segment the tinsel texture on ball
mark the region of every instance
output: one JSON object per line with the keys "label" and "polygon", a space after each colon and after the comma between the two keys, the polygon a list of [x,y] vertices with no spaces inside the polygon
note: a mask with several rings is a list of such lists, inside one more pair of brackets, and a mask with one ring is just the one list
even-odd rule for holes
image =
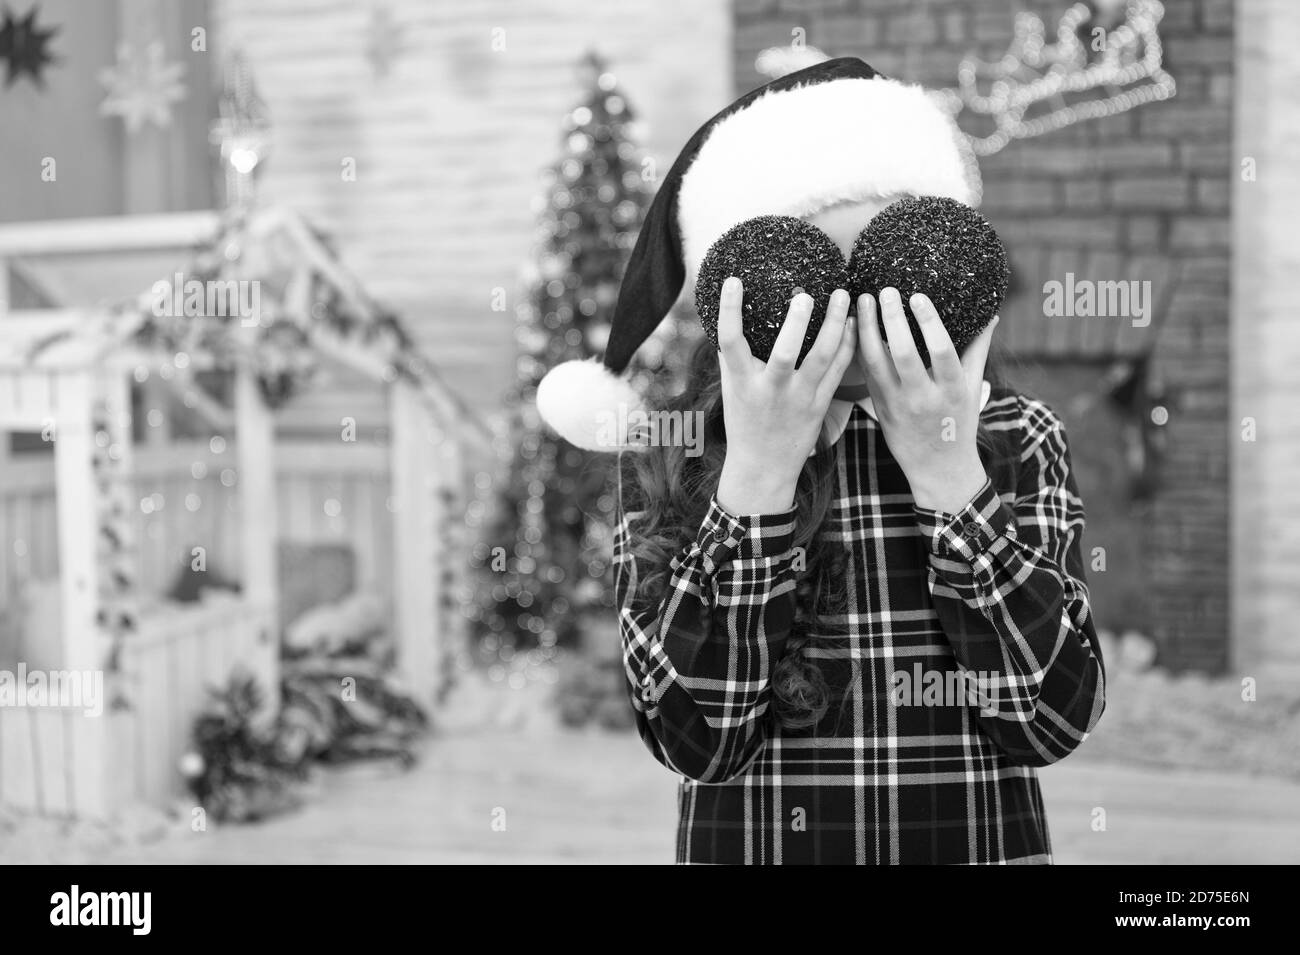
{"label": "tinsel texture on ball", "polygon": [[928,368],[931,360],[909,302],[911,295],[921,292],[932,301],[959,354],[994,318],[1006,297],[1010,276],[1007,256],[997,233],[982,215],[962,203],[947,198],[921,197],[896,201],[876,215],[857,239],[848,265],[850,290],[855,300],[866,292],[877,298],[882,289],[892,287],[899,291],[919,353]]}
{"label": "tinsel texture on ball", "polygon": [[753,218],[734,226],[713,243],[701,263],[695,287],[695,302],[707,339],[718,348],[718,326],[721,289],[727,277],[736,276],[743,282],[742,328],[753,355],[766,362],[785,319],[792,298],[801,289],[812,297],[814,306],[798,361],[808,353],[824,320],[831,294],[838,288],[848,288],[846,264],[838,246],[821,230],[797,218],[770,215]]}

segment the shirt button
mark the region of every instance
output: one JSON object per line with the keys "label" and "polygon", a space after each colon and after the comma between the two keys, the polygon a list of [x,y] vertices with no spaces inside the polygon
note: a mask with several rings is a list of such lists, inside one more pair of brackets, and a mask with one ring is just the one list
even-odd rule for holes
{"label": "shirt button", "polygon": [[713,531],[713,537],[715,541],[720,542],[727,540],[727,531],[725,527],[719,524]]}
{"label": "shirt button", "polygon": [[969,522],[964,525],[962,532],[965,538],[972,540],[979,536],[981,531],[979,524],[975,522]]}

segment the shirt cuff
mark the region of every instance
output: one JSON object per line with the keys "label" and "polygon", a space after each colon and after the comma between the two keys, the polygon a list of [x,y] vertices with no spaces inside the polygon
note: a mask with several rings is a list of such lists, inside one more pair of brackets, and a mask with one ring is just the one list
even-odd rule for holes
{"label": "shirt cuff", "polygon": [[986,552],[1001,538],[1014,539],[1016,534],[1013,512],[1000,499],[990,480],[986,479],[982,487],[965,507],[954,514],[913,505],[920,533],[927,540],[931,553],[943,557],[958,557],[973,561]]}
{"label": "shirt cuff", "polygon": [[703,555],[704,568],[710,573],[733,557],[748,560],[780,557],[790,551],[793,545],[796,507],[766,514],[735,515],[723,508],[714,497],[710,503],[695,543]]}

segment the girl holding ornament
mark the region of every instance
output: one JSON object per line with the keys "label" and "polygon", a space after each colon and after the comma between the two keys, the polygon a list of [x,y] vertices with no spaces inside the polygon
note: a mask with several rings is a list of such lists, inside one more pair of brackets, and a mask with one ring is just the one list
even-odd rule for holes
{"label": "girl holding ornament", "polygon": [[679,863],[1045,864],[1052,849],[1035,769],[1070,755],[1092,731],[1104,707],[1104,671],[1092,619],[1081,548],[1084,519],[1061,422],[1047,406],[1002,385],[987,360],[1006,281],[1006,261],[989,225],[971,209],[971,173],[950,120],[917,89],[883,77],[856,58],[841,58],[775,80],[725,108],[692,137],[661,186],[629,263],[603,362],[562,364],[542,381],[537,399],[544,418],[577,445],[599,447],[597,422],[608,409],[642,407],[620,374],[690,280],[707,335],[695,355],[686,388],[669,410],[703,417],[703,454],[672,446],[622,448],[615,565],[627,686],[641,736],[655,758],[680,776],[677,856]]}

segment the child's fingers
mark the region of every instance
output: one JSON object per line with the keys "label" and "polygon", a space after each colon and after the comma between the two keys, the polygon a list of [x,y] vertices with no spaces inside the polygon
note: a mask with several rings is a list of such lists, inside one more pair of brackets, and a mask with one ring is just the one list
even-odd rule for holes
{"label": "child's fingers", "polygon": [[925,294],[917,293],[911,297],[910,304],[919,326],[931,360],[931,371],[936,382],[952,385],[961,383],[964,379],[962,366],[950,337],[933,304]]}
{"label": "child's fingers", "polygon": [[752,353],[744,336],[741,309],[743,298],[743,284],[739,278],[732,276],[723,283],[719,307],[718,338],[723,363],[732,371],[741,372],[749,369],[754,363]]}
{"label": "child's fingers", "polygon": [[845,321],[837,349],[817,387],[816,398],[819,406],[827,407],[844,377],[857,351],[857,320],[849,316]]}
{"label": "child's fingers", "polygon": [[995,315],[991,321],[967,347],[961,358],[961,363],[967,383],[973,388],[978,388],[982,382],[993,335],[994,330],[1000,320],[1000,316]]}
{"label": "child's fingers", "polygon": [[831,296],[824,322],[819,330],[816,340],[800,366],[799,373],[816,382],[820,381],[836,356],[841,342],[848,314],[850,298],[848,292],[838,288]]}
{"label": "child's fingers", "polygon": [[770,370],[787,375],[793,371],[803,344],[812,312],[813,298],[805,292],[799,292],[792,301],[786,317],[772,349],[767,365]]}
{"label": "child's fingers", "polygon": [[898,385],[898,377],[885,349],[878,325],[875,299],[869,293],[859,296],[857,329],[858,339],[858,351],[862,359],[864,368],[881,386],[894,387]]}
{"label": "child's fingers", "polygon": [[906,386],[916,386],[930,380],[916,347],[900,295],[896,289],[886,288],[880,292],[880,305],[883,316],[888,353],[901,383]]}

